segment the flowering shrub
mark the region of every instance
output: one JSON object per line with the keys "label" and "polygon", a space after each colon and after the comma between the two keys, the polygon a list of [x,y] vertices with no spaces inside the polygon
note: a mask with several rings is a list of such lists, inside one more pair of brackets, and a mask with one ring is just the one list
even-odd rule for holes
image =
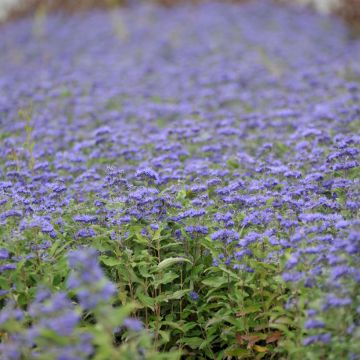
{"label": "flowering shrub", "polygon": [[0,41],[0,308],[0,355],[2,359],[353,359],[360,359],[360,313],[359,130],[360,42],[346,40],[346,30],[340,22],[258,1],[241,7],[228,4],[206,4],[171,9],[144,7],[108,13],[99,11],[64,19],[54,15],[44,20],[42,31],[28,19],[2,27]]}

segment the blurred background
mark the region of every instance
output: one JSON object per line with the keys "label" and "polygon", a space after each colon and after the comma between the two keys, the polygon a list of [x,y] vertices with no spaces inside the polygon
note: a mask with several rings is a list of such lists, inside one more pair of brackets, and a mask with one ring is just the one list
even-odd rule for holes
{"label": "blurred background", "polygon": [[[0,0],[0,22],[3,22],[19,18],[20,17],[33,15],[40,12],[62,11],[71,12],[83,11],[90,8],[97,7],[109,8],[117,6],[135,6],[142,3],[158,3],[165,6],[172,6],[181,3],[193,3],[207,0]],[[342,17],[356,33],[360,34],[360,0],[275,0],[273,1],[289,5],[304,6],[313,8],[314,10],[324,14],[333,14]],[[222,1],[243,2],[252,0],[220,0]]]}

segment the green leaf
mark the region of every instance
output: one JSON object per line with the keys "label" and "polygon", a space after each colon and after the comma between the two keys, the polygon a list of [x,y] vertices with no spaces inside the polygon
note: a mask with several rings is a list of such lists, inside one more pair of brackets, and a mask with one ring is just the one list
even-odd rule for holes
{"label": "green leaf", "polygon": [[235,169],[239,168],[239,164],[237,160],[233,159],[229,159],[227,162],[228,166],[234,169]]}
{"label": "green leaf", "polygon": [[134,236],[133,236],[132,240],[137,243],[143,245],[148,245],[149,243],[149,241],[140,234],[138,233]]}
{"label": "green leaf", "polygon": [[222,276],[217,276],[219,277],[214,277],[203,280],[202,283],[203,284],[207,286],[217,288],[223,286],[227,284],[227,280],[226,278]]}
{"label": "green leaf", "polygon": [[190,348],[195,349],[200,347],[204,340],[205,339],[203,339],[199,337],[195,337],[187,338],[185,337],[179,340],[179,342],[183,344],[188,345]]}
{"label": "green leaf", "polygon": [[151,309],[154,310],[155,304],[155,299],[141,292],[140,292],[136,294],[138,299],[142,305]]}
{"label": "green leaf", "polygon": [[237,357],[237,359],[243,359],[248,358],[251,354],[251,352],[249,350],[240,348],[238,347],[233,346],[231,347],[230,347],[225,350],[225,354],[228,356],[235,357]]}
{"label": "green leaf", "polygon": [[230,316],[222,316],[220,317],[215,317],[211,319],[206,323],[205,327],[206,329],[211,326],[219,323],[223,323],[230,320]]}
{"label": "green leaf", "polygon": [[164,274],[163,274],[160,279],[156,280],[152,282],[152,285],[156,288],[161,284],[166,284],[171,282],[180,276],[178,275],[173,272],[169,272]]}
{"label": "green leaf", "polygon": [[192,290],[190,289],[186,289],[188,290],[183,290],[175,291],[171,297],[171,299],[180,299],[190,292]]}
{"label": "green leaf", "polygon": [[162,250],[174,247],[179,247],[179,242],[175,243],[171,243],[161,246],[161,248]]}
{"label": "green leaf", "polygon": [[101,257],[100,259],[103,264],[110,267],[117,266],[123,263],[124,262],[120,259],[111,258],[107,257]]}
{"label": "green leaf", "polygon": [[11,288],[10,287],[7,280],[5,278],[1,277],[0,278],[0,288],[4,290],[7,289]]}
{"label": "green leaf", "polygon": [[22,259],[20,262],[18,262],[16,270],[16,273],[19,274],[21,270],[24,266],[27,261],[27,258]]}
{"label": "green leaf", "polygon": [[138,266],[138,268],[140,275],[144,278],[154,278],[154,276],[153,275],[149,273],[149,266],[150,268],[149,264],[146,268],[146,266]]}
{"label": "green leaf", "polygon": [[185,295],[191,291],[191,289],[187,289],[185,290],[179,290],[172,293],[168,293],[160,295],[156,298],[159,302],[165,301],[166,302],[169,300],[178,300],[185,296]]}
{"label": "green leaf", "polygon": [[169,321],[162,321],[161,324],[161,326],[168,326],[175,329],[180,330],[178,331],[184,332],[184,328],[180,325],[177,323]]}
{"label": "green leaf", "polygon": [[121,261],[121,267],[120,264],[118,268],[117,268],[119,275],[123,276],[127,281],[130,281],[141,284],[144,282],[139,278],[131,267],[125,267]]}
{"label": "green leaf", "polygon": [[220,301],[220,300],[222,301],[226,301],[227,299],[228,298],[224,295],[219,295],[217,294],[206,298],[207,303],[211,302]]}
{"label": "green leaf", "polygon": [[186,195],[186,191],[185,189],[181,189],[178,193],[176,197],[177,200],[181,200],[185,199]]}
{"label": "green leaf", "polygon": [[54,331],[49,329],[44,329],[44,328],[40,330],[41,340],[47,342],[46,340],[49,340],[49,342],[53,342],[58,345],[62,346],[66,346],[67,344],[68,339],[66,337],[60,336]]}
{"label": "green leaf", "polygon": [[289,330],[288,326],[287,326],[283,324],[269,323],[269,325],[268,327],[272,329],[275,329],[283,331],[287,336],[290,336],[290,334],[294,333]]}
{"label": "green leaf", "polygon": [[55,256],[55,254],[62,254],[65,249],[71,244],[74,242],[73,240],[69,241],[65,241],[65,244],[63,239],[59,239],[53,244],[49,251],[49,255],[52,257],[53,256]]}
{"label": "green leaf", "polygon": [[233,278],[237,280],[242,280],[241,277],[240,277],[235,273],[226,268],[222,265],[220,265],[219,268],[223,271],[229,275]]}
{"label": "green leaf", "polygon": [[291,325],[295,322],[290,318],[285,316],[281,316],[277,318],[275,319],[277,320],[272,320],[271,323],[276,324],[280,324]]}
{"label": "green leaf", "polygon": [[184,329],[185,333],[198,326],[198,324],[194,322],[186,322],[183,327],[184,327]]}
{"label": "green leaf", "polygon": [[168,267],[173,265],[174,264],[182,262],[187,262],[191,264],[193,263],[190,260],[183,257],[170,257],[160,262],[157,267],[159,271],[163,270]]}
{"label": "green leaf", "polygon": [[261,310],[261,305],[259,304],[257,305],[252,305],[248,306],[245,308],[240,310],[236,315],[239,317],[241,317],[251,313],[255,313]]}
{"label": "green leaf", "polygon": [[218,335],[217,334],[207,337],[207,339],[203,341],[199,348],[201,350],[205,349],[205,348],[214,343],[214,339],[215,340],[215,342],[218,337]]}

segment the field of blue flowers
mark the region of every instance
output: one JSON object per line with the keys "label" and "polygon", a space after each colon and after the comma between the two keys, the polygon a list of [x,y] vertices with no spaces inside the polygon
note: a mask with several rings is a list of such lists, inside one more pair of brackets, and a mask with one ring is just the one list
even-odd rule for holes
{"label": "field of blue flowers", "polygon": [[116,11],[97,11],[65,17],[54,15],[16,21],[0,27],[0,360],[220,359],[360,360],[360,91],[360,41],[348,38],[346,27],[338,20],[261,1],[240,6],[216,3],[171,8],[143,6]]}

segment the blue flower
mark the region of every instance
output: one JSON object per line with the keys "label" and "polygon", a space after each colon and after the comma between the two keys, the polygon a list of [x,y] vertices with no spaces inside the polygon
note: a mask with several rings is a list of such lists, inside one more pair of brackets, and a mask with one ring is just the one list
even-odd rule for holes
{"label": "blue flower", "polygon": [[227,229],[222,229],[217,231],[211,235],[211,239],[215,241],[216,240],[220,240],[227,244],[231,244],[230,243],[239,239],[239,235],[236,231]]}
{"label": "blue flower", "polygon": [[144,326],[142,322],[139,320],[135,318],[126,318],[123,322],[123,326],[127,328],[127,329],[135,332],[139,332],[142,331]]}
{"label": "blue flower", "polygon": [[190,298],[195,301],[197,301],[201,298],[200,297],[195,291],[191,291],[189,294]]}
{"label": "blue flower", "polygon": [[91,309],[96,307],[100,303],[109,301],[112,298],[116,291],[114,284],[113,284],[105,278],[104,274],[97,261],[97,254],[96,250],[89,248],[85,248],[74,251],[70,251],[68,255],[70,268],[73,270],[68,279],[68,288],[76,292],[80,303],[85,309]]}
{"label": "blue flower", "polygon": [[306,329],[316,329],[323,328],[325,327],[325,323],[322,321],[314,319],[310,319],[306,321],[304,327]]}

